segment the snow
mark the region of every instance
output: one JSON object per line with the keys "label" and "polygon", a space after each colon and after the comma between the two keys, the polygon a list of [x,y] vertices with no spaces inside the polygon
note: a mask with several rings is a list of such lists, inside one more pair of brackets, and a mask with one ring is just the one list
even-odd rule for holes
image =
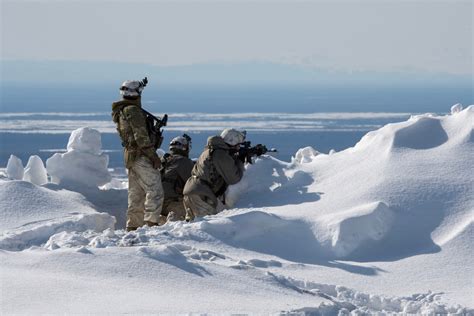
{"label": "snow", "polygon": [[461,112],[463,109],[463,108],[462,104],[458,103],[456,104],[454,104],[451,108],[451,114],[453,114]]}
{"label": "snow", "polygon": [[294,162],[295,161],[299,163],[306,163],[311,162],[314,158],[315,157],[320,154],[320,153],[313,148],[311,147],[304,147],[306,148],[299,149],[296,153],[294,158]]}
{"label": "snow", "polygon": [[394,212],[383,202],[376,202],[369,204],[363,205],[338,213],[321,216],[319,225],[327,227],[330,233],[331,241],[330,247],[336,258],[341,258],[346,257],[368,243],[378,241],[384,238],[391,229],[395,216]]}
{"label": "snow", "polygon": [[53,183],[71,186],[80,186],[95,187],[102,186],[111,181],[111,176],[107,168],[109,160],[108,155],[101,152],[101,136],[99,131],[89,128],[81,128],[72,132],[67,145],[67,153],[56,153],[46,161],[47,171],[51,177]]}
{"label": "snow", "polygon": [[[93,186],[35,185],[27,182],[0,179],[0,221],[3,234],[0,238],[1,279],[2,284],[1,311],[6,314],[36,313],[135,314],[168,313],[311,314],[473,314],[474,278],[473,266],[474,208],[474,185],[472,176],[474,105],[445,116],[427,114],[414,116],[406,121],[388,125],[367,134],[353,147],[326,155],[310,147],[300,149],[290,163],[265,155],[248,166],[242,181],[230,187],[226,195],[226,202],[234,207],[216,215],[198,219],[192,223],[176,222],[153,228],[143,227],[133,232],[123,231],[127,197],[126,184],[116,179],[97,188],[97,181]],[[90,163],[102,155],[94,132],[82,131],[71,137],[73,145],[81,138],[82,146],[72,148],[68,145],[68,153],[90,154],[82,162]],[[86,173],[68,164],[61,171]]]}
{"label": "snow", "polygon": [[85,153],[89,153],[95,155],[100,155],[102,146],[101,141],[101,137],[100,132],[94,129],[89,128],[81,128],[73,131],[68,141],[67,148],[67,152],[74,151]]}
{"label": "snow", "polygon": [[11,179],[16,180],[22,180],[24,175],[24,168],[21,159],[11,154],[7,164],[6,171],[7,176]]}
{"label": "snow", "polygon": [[39,156],[35,155],[29,157],[29,159],[27,164],[24,170],[23,180],[30,182],[37,185],[42,185],[48,183],[48,178],[46,169],[42,160]]}

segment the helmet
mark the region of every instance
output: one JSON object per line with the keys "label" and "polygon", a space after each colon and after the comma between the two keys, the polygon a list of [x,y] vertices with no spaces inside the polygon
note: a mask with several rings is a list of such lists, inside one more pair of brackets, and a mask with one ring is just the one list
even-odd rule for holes
{"label": "helmet", "polygon": [[144,87],[142,83],[140,81],[132,80],[128,80],[124,82],[123,82],[120,88],[120,93],[122,96],[129,97],[136,97],[140,96],[142,92]]}
{"label": "helmet", "polygon": [[183,136],[179,136],[172,139],[169,146],[169,150],[172,151],[179,151],[189,153],[189,150],[190,152],[192,146],[191,137],[186,134],[181,135]]}
{"label": "helmet", "polygon": [[229,128],[223,130],[220,136],[224,139],[224,142],[231,146],[234,146],[243,143],[245,140],[246,135],[246,131],[238,131],[234,129]]}

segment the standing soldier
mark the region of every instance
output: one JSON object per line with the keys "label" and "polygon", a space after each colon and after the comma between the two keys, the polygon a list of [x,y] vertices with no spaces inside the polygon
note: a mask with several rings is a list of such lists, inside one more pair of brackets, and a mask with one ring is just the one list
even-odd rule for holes
{"label": "standing soldier", "polygon": [[186,214],[183,202],[183,191],[185,183],[191,175],[191,171],[194,165],[193,161],[189,157],[189,153],[191,149],[191,139],[187,134],[183,134],[183,136],[179,136],[172,139],[169,146],[169,150],[170,152],[164,155],[161,160],[162,164],[161,172],[164,192],[164,202],[161,214],[160,224],[164,224],[166,220],[171,221],[184,220]]}
{"label": "standing soldier", "polygon": [[126,227],[127,231],[132,231],[144,225],[153,226],[157,225],[162,208],[163,200],[163,191],[159,169],[161,162],[155,150],[160,146],[159,141],[153,140],[147,127],[146,120],[147,117],[141,106],[141,94],[147,83],[146,77],[143,81],[125,81],[119,89],[123,99],[112,104],[112,116],[114,121],[117,125],[117,129],[122,141],[124,148],[124,157],[125,165],[128,170],[129,187],[128,190],[128,201],[127,220]]}
{"label": "standing soldier", "polygon": [[244,163],[239,159],[237,154],[241,143],[245,141],[245,132],[241,132],[234,129],[225,129],[220,136],[215,136],[208,138],[207,146],[196,163],[192,171],[192,175],[186,183],[184,190],[184,204],[186,211],[186,220],[190,221],[198,216],[202,216],[216,214],[225,208],[224,194],[228,186],[236,183],[240,181],[243,175],[244,169]]}

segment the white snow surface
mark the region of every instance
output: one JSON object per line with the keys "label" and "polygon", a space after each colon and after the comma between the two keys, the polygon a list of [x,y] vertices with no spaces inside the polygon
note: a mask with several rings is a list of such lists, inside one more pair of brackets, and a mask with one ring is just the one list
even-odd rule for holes
{"label": "white snow surface", "polygon": [[7,163],[6,172],[6,174],[10,179],[15,180],[22,180],[24,175],[24,168],[21,159],[11,154]]}
{"label": "white snow surface", "polygon": [[387,125],[364,136],[354,147],[328,155],[311,148],[300,149],[291,162],[283,162],[267,155],[248,166],[242,181],[228,189],[226,202],[234,207],[216,215],[203,218],[191,223],[176,222],[153,228],[144,227],[128,233],[123,230],[127,191],[115,183],[101,188],[67,187],[51,184],[40,186],[25,182],[0,179],[0,221],[3,234],[0,238],[1,281],[2,285],[0,311],[4,314],[62,314],[66,313],[105,314],[207,313],[212,314],[328,314],[474,314],[474,292],[473,253],[474,187],[472,158],[474,154],[474,105],[446,116],[428,114],[415,116],[404,122]]}
{"label": "white snow surface", "polygon": [[30,182],[37,185],[42,185],[48,183],[48,177],[46,169],[42,160],[39,156],[35,155],[29,157],[29,159],[27,164],[24,170],[23,180]]}
{"label": "white snow surface", "polygon": [[72,132],[67,145],[67,153],[56,153],[46,161],[47,171],[54,183],[70,186],[80,186],[95,187],[102,186],[111,181],[111,176],[107,168],[109,160],[109,156],[101,152],[101,135],[99,131],[87,127],[75,130]]}

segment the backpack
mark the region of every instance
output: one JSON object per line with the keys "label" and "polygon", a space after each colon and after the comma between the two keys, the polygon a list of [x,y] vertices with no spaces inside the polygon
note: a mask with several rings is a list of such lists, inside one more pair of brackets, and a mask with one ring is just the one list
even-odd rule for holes
{"label": "backpack", "polygon": [[[166,126],[168,117],[166,113],[161,120],[142,108],[140,108],[145,117],[145,121],[147,132],[151,142],[156,150],[162,145],[163,139],[161,127]],[[123,115],[123,109],[128,106],[132,106],[133,105],[122,101],[115,103],[118,105],[113,107],[112,118],[115,124],[116,124],[116,128],[122,141],[122,146],[126,147],[128,140],[127,136],[122,134],[122,130],[120,127],[120,118],[125,119]]]}

